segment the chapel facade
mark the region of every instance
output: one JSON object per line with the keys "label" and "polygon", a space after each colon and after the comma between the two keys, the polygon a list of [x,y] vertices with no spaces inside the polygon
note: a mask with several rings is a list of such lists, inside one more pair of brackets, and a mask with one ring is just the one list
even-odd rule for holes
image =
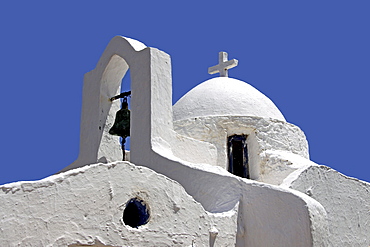
{"label": "chapel facade", "polygon": [[[216,77],[199,84],[172,106],[172,81],[170,55],[132,39],[119,36],[112,39],[99,60],[95,69],[85,74],[81,120],[80,153],[78,159],[57,174],[38,181],[19,182],[1,185],[0,202],[0,245],[6,246],[230,246],[368,246],[370,242],[370,184],[344,175],[330,168],[310,161],[306,137],[299,127],[287,122],[280,111],[271,100],[246,82],[228,77],[228,69],[237,65],[237,59],[228,60],[226,52],[219,55],[219,64],[209,69],[209,73],[219,73],[221,77]],[[119,137],[109,134],[120,106],[120,101],[112,102],[111,98],[120,93],[120,84],[129,68],[131,77],[130,151],[123,162]]]}

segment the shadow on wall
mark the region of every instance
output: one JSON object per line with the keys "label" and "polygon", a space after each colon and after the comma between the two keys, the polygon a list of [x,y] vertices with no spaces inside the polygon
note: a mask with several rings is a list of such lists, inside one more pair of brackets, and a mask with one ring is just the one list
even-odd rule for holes
{"label": "shadow on wall", "polygon": [[68,245],[68,247],[120,247],[118,246],[106,245],[102,243],[97,239],[96,238],[94,244],[91,245],[77,244]]}

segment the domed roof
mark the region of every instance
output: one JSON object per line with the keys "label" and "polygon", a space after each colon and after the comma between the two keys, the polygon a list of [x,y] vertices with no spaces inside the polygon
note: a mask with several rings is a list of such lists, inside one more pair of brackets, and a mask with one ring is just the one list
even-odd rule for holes
{"label": "domed roof", "polygon": [[236,79],[225,77],[218,77],[205,81],[191,90],[181,98],[178,101],[173,107],[173,112],[174,120],[178,120],[206,116],[249,116],[275,119],[285,121],[285,118],[272,101],[252,86],[242,81]]}

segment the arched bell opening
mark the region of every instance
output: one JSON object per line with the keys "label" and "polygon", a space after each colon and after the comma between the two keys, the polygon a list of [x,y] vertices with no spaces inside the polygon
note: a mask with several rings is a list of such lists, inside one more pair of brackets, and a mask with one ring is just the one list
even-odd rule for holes
{"label": "arched bell opening", "polygon": [[[132,83],[127,83],[136,96],[132,98],[132,110],[137,114],[133,114],[130,122],[135,122],[130,130],[131,139],[136,141],[129,142],[131,151],[130,160],[134,157],[139,161],[141,157],[141,149],[150,149],[150,115],[146,114],[152,105],[149,102],[151,91],[142,91],[142,84],[147,85],[151,80],[154,74],[159,74],[153,68],[150,63],[153,51],[140,42],[135,40],[119,36],[115,36],[109,43],[99,60],[95,68],[84,75],[83,95],[81,119],[80,134],[80,147],[78,159],[61,171],[65,171],[86,165],[101,162],[107,163],[122,160],[122,150],[119,144],[119,137],[113,136],[109,134],[109,130],[113,125],[116,113],[120,108],[120,101],[111,102],[110,98],[120,93],[121,89],[122,80],[130,66],[131,75],[127,77]],[[168,59],[156,67],[163,71],[163,67],[170,72],[170,62]],[[159,51],[154,50],[154,53],[162,53]],[[161,84],[168,85],[161,80]],[[170,122],[165,119],[165,122]]]}
{"label": "arched bell opening", "polygon": [[[126,160],[122,148],[120,135],[112,135],[111,132],[112,127],[114,127],[117,114],[120,110],[122,106],[121,97],[117,97],[127,88],[130,88],[130,81],[129,66],[125,59],[118,55],[113,55],[110,59],[108,64],[105,69],[101,79],[100,88],[100,108],[99,129],[101,132],[101,143],[105,143],[105,145],[100,145],[98,153],[98,161],[105,160],[106,162],[110,162],[118,160]],[[126,149],[126,142],[125,145],[124,149]]]}
{"label": "arched bell opening", "polygon": [[119,89],[120,93],[110,98],[110,101],[115,102],[113,101],[118,101],[120,105],[119,110],[116,111],[114,122],[112,126],[109,130],[108,133],[113,136],[119,136],[119,145],[121,146],[122,154],[122,160],[129,160],[126,154],[126,150],[130,150],[130,125],[131,119],[130,103],[131,91],[130,86],[131,84],[130,71],[128,67],[125,74],[122,78]]}

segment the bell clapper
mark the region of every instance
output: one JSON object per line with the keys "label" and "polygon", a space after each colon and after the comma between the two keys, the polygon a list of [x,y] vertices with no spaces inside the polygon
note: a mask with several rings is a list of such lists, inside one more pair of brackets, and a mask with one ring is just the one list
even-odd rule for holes
{"label": "bell clapper", "polygon": [[126,138],[122,138],[121,142],[121,146],[123,154],[123,161],[125,161],[125,146]]}

